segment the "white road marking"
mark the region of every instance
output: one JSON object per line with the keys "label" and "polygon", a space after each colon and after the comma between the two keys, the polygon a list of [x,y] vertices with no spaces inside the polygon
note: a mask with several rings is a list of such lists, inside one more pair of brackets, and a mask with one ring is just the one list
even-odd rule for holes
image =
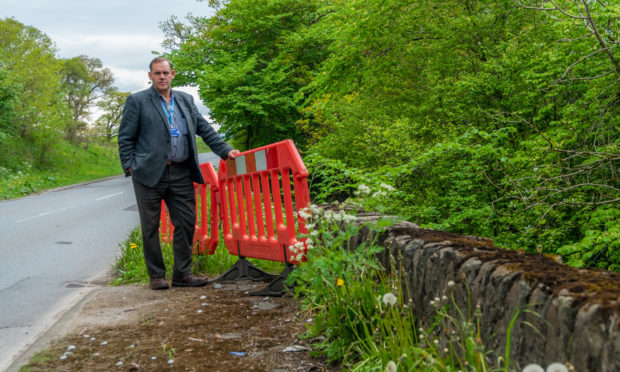
{"label": "white road marking", "polygon": [[75,205],[71,205],[71,206],[64,207],[59,209],[42,213],[35,216],[30,217],[14,221],[17,223],[20,223],[31,220],[48,215],[59,212],[75,207]]}
{"label": "white road marking", "polygon": [[106,196],[98,198],[95,200],[98,201],[103,200],[108,198],[123,194],[125,192],[120,192]]}

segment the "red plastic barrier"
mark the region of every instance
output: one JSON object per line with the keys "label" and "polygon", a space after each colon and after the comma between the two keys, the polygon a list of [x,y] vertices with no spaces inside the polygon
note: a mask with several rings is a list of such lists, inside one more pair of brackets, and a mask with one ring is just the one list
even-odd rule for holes
{"label": "red plastic barrier", "polygon": [[[199,254],[213,254],[217,246],[219,238],[219,233],[218,228],[219,222],[218,205],[219,201],[218,184],[217,176],[211,163],[204,163],[199,166],[206,184],[194,184],[196,199],[196,223],[194,237],[194,245],[198,244],[197,249]],[[167,208],[163,200],[162,205],[160,227],[160,232],[162,237],[162,241],[168,243],[172,241],[174,229],[169,217]]]}
{"label": "red plastic barrier", "polygon": [[[292,263],[300,263],[289,250],[289,246],[297,242],[297,233],[307,233],[303,219],[294,210],[298,212],[309,205],[309,194],[307,182],[308,172],[294,144],[290,139],[244,152],[232,159],[220,162],[218,173],[224,241],[229,252],[234,255]],[[303,251],[305,257],[305,245]]]}

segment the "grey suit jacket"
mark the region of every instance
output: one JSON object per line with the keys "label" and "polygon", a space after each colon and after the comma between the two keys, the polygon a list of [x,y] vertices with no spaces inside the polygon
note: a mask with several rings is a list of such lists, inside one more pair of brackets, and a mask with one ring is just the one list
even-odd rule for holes
{"label": "grey suit jacket", "polygon": [[[130,175],[127,168],[131,168],[131,174],[135,180],[149,187],[155,186],[162,176],[166,166],[171,144],[169,131],[166,117],[160,102],[160,97],[153,87],[147,89],[128,96],[124,108],[118,135],[118,142],[121,165],[126,175]],[[232,148],[222,140],[218,134],[198,111],[191,95],[174,90],[175,100],[175,105],[179,107],[187,122],[189,133],[189,147],[192,178],[194,182],[205,183],[199,168],[195,139],[196,135],[200,136],[213,152],[224,159]]]}

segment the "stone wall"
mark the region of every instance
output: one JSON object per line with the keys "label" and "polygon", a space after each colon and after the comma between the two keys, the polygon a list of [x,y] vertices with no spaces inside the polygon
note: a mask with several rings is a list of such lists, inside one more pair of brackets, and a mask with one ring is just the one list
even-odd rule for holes
{"label": "stone wall", "polygon": [[[498,249],[491,239],[457,235],[446,232],[422,229],[409,222],[398,222],[382,233],[377,241],[387,249],[379,257],[384,267],[389,267],[390,255],[404,268],[403,284],[413,301],[415,314],[423,326],[432,320],[435,309],[430,303],[437,297],[443,297],[453,291],[456,302],[466,315],[470,305],[472,314],[477,305],[482,312],[480,329],[483,342],[487,349],[494,352],[488,357],[494,362],[504,353],[509,325],[513,316],[519,311],[519,316],[512,329],[511,340],[511,361],[520,369],[531,363],[547,365],[553,362],[570,362],[577,371],[620,372],[620,274],[597,270],[588,270],[569,267],[546,255],[529,255],[519,251]],[[352,245],[371,239],[372,232],[364,228]],[[362,221],[377,219],[377,215],[362,217]],[[451,289],[447,288],[450,281],[455,283]]]}

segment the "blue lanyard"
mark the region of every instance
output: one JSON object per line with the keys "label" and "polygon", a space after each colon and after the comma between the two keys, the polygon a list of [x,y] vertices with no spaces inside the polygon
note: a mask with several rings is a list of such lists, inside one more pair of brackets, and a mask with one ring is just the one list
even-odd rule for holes
{"label": "blue lanyard", "polygon": [[165,101],[162,96],[162,100],[161,104],[164,111],[168,119],[169,123],[173,128],[174,126],[173,118],[174,112],[174,95],[172,95],[171,100],[171,106],[170,111],[168,111],[166,106]]}

